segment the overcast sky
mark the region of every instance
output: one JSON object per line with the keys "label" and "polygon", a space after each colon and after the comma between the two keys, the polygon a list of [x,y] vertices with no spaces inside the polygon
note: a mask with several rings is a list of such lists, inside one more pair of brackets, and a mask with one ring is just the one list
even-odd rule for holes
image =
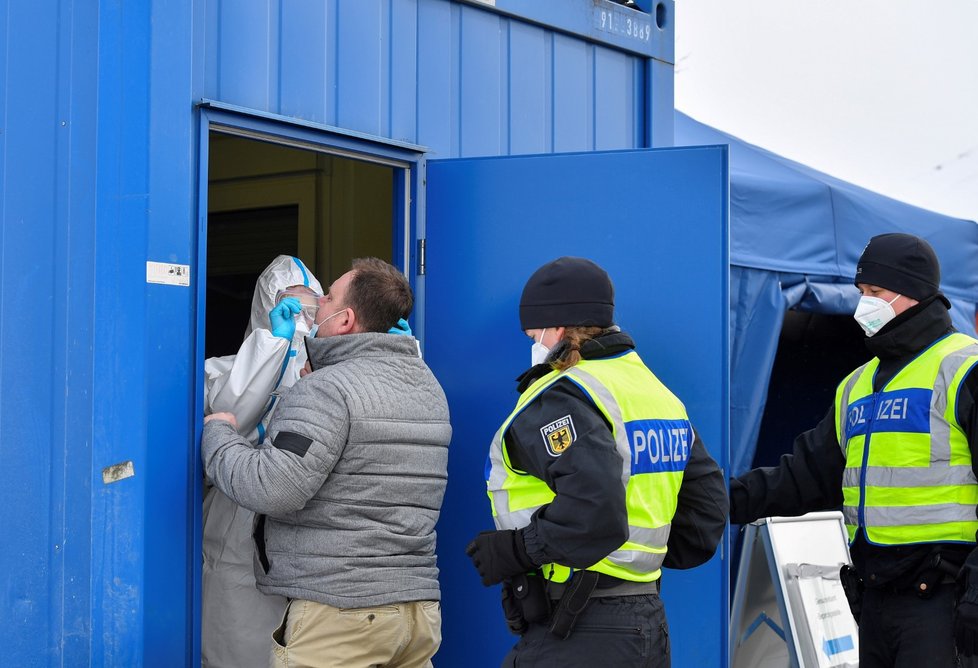
{"label": "overcast sky", "polygon": [[978,0],[741,0],[676,0],[676,107],[692,117],[745,140],[871,190],[942,213],[978,221]]}

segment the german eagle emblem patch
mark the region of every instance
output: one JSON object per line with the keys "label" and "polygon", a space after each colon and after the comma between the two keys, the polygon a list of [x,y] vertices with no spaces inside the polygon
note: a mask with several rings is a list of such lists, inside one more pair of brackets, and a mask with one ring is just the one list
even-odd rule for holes
{"label": "german eagle emblem patch", "polygon": [[567,415],[541,428],[541,432],[548,451],[550,455],[555,457],[561,455],[573,442],[576,438],[576,434],[571,416]]}

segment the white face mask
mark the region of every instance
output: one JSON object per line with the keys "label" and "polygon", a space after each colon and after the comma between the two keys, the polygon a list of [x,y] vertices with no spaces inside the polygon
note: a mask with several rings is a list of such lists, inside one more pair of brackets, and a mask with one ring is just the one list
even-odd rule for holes
{"label": "white face mask", "polygon": [[877,297],[862,295],[853,316],[869,338],[873,336],[896,316],[892,305],[901,295],[897,295],[889,302]]}
{"label": "white face mask", "polygon": [[541,334],[539,342],[535,340],[531,347],[531,364],[534,366],[545,362],[550,352],[550,349],[542,343],[546,331],[546,327]]}
{"label": "white face mask", "polygon": [[315,337],[321,325],[325,324],[329,320],[334,317],[346,311],[348,309],[344,308],[328,316],[321,321],[315,323],[310,329],[308,336]]}

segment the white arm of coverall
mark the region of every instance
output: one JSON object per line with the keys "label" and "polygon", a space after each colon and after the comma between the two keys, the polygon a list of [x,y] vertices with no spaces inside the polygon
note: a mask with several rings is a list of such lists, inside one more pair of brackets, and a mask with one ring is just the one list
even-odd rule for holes
{"label": "white arm of coverall", "polygon": [[239,433],[247,435],[255,429],[268,403],[270,394],[277,386],[291,341],[274,336],[268,330],[260,329],[252,332],[242,344],[236,355],[205,359],[205,396],[204,415],[228,411],[236,416]]}

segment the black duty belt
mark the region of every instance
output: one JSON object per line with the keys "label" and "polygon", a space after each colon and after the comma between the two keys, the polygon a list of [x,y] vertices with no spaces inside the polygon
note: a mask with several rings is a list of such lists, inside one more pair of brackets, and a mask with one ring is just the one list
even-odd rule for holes
{"label": "black duty belt", "polygon": [[[598,598],[637,595],[657,595],[660,590],[661,578],[651,582],[637,582],[625,580],[601,573],[598,578],[597,584],[589,598]],[[554,600],[559,600],[567,589],[568,583],[548,582],[547,591],[549,597]]]}

